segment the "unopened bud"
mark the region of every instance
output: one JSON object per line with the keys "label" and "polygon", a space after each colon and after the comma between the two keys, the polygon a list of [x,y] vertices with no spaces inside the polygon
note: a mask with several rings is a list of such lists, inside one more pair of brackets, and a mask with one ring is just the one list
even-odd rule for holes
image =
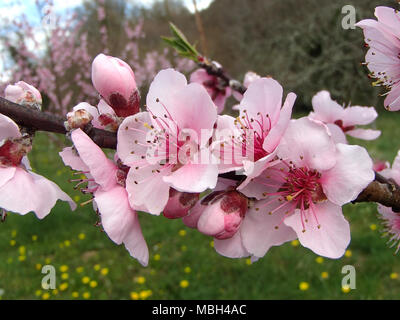
{"label": "unopened bud", "polygon": [[163,214],[166,218],[172,219],[181,218],[187,216],[189,210],[193,208],[193,207],[199,199],[199,193],[193,193],[181,192],[174,189],[170,187],[169,201],[164,209]]}
{"label": "unopened bud", "polygon": [[140,97],[135,80],[135,77],[133,72],[129,65],[120,59],[102,54],[99,54],[94,60],[92,64],[92,81],[95,88],[105,100],[114,110],[118,117],[126,117],[139,112],[140,102]]}
{"label": "unopened bud", "polygon": [[93,116],[87,111],[85,109],[81,109],[67,113],[67,121],[65,122],[65,126],[68,131],[72,130],[73,129],[82,128],[84,127],[93,120]]}
{"label": "unopened bud", "polygon": [[237,191],[227,191],[225,192],[219,192],[215,195],[211,194],[207,197],[201,203],[204,208],[198,220],[197,225],[198,230],[203,233],[214,237],[218,239],[224,239],[231,238],[238,230],[248,208],[248,199]]}
{"label": "unopened bud", "polygon": [[30,85],[23,81],[19,81],[13,85],[8,85],[5,90],[5,99],[9,100],[15,103],[19,104],[39,110],[41,110],[42,102],[42,98],[40,93],[35,87]]}

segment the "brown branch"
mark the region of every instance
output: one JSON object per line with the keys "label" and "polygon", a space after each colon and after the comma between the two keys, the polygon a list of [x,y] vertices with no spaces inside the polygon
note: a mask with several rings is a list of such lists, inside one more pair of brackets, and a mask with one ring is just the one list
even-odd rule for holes
{"label": "brown branch", "polygon": [[[9,117],[15,121],[18,125],[32,129],[34,131],[41,131],[52,132],[62,134],[68,133],[64,126],[65,119],[62,117],[51,113],[38,111],[12,102],[0,97],[0,113]],[[116,133],[111,132],[95,128],[91,125],[87,125],[84,130],[93,141],[102,148],[107,148],[116,149],[117,141]]]}
{"label": "brown branch", "polygon": [[400,212],[400,188],[395,182],[390,179],[385,178],[378,173],[375,173],[375,180],[370,183],[358,196],[352,203],[363,202],[376,202],[381,204],[387,207],[391,207],[394,212]]}
{"label": "brown branch", "polygon": [[224,70],[221,66],[215,63],[211,62],[209,62],[206,58],[202,58],[203,62],[198,63],[199,67],[200,67],[206,70],[209,75],[212,75],[217,77],[221,79],[222,80],[222,84],[227,87],[231,87],[234,90],[242,94],[244,94],[247,89],[244,85],[243,85],[237,80],[231,78]]}
{"label": "brown branch", "polygon": [[[17,124],[35,131],[42,131],[66,134],[67,132],[64,126],[64,119],[57,115],[32,109],[9,101],[0,97],[0,113],[12,118]],[[363,202],[376,202],[391,208],[396,212],[400,212],[400,187],[392,180],[384,177],[376,172],[375,180],[370,183],[359,195],[352,203]],[[116,149],[117,143],[117,137],[116,133],[95,128],[91,125],[87,125],[84,130],[93,141],[102,148]],[[219,176],[221,177],[241,182],[246,176],[234,174],[236,172],[228,172]]]}

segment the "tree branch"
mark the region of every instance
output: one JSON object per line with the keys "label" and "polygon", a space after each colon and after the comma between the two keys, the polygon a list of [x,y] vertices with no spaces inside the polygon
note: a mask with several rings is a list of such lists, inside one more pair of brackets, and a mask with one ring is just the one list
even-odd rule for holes
{"label": "tree branch", "polygon": [[[0,113],[9,117],[14,120],[17,124],[35,131],[41,131],[58,133],[63,134],[68,133],[64,126],[64,119],[60,116],[53,114],[32,109],[12,102],[0,97]],[[392,179],[387,179],[378,173],[376,173],[375,178],[359,195],[352,203],[363,202],[376,202],[391,208],[396,212],[400,212],[400,188]],[[105,148],[116,149],[117,143],[117,137],[116,133],[95,128],[90,124],[84,128],[85,133],[100,147]],[[236,172],[228,172],[219,176],[240,182],[244,180],[246,176],[234,174]]]}
{"label": "tree branch", "polygon": [[393,181],[391,179],[387,179],[378,173],[375,173],[375,180],[370,183],[358,196],[352,203],[363,202],[376,202],[381,204],[387,207],[391,207],[394,212],[400,212],[400,189],[398,185]]}
{"label": "tree branch", "polygon": [[[0,97],[0,113],[13,119],[18,125],[29,128],[35,131],[42,131],[66,134],[67,131],[64,126],[65,119],[63,117],[47,112],[43,112],[17,104]],[[116,149],[117,141],[116,133],[95,128],[91,125],[87,125],[84,129],[85,133],[98,145],[103,148]]]}
{"label": "tree branch", "polygon": [[244,85],[243,85],[237,80],[233,79],[225,72],[221,66],[217,64],[212,62],[208,62],[207,58],[202,58],[203,62],[198,63],[199,67],[200,67],[206,70],[209,75],[212,75],[217,77],[221,79],[226,87],[230,87],[234,90],[242,94],[244,94],[247,89]]}

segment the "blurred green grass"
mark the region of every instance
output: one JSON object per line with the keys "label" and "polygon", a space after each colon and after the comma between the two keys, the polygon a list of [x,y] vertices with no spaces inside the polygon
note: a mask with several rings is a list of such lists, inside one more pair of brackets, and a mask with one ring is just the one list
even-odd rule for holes
{"label": "blurred green grass", "polygon": [[[131,258],[123,246],[116,246],[100,228],[95,226],[98,219],[90,204],[71,212],[67,204],[59,202],[48,217],[40,222],[32,213],[25,216],[10,214],[0,226],[0,288],[3,292],[2,299],[202,299],[398,299],[400,295],[400,278],[394,279],[396,274],[400,274],[400,259],[386,244],[387,239],[381,237],[379,221],[376,216],[376,204],[350,204],[344,207],[344,214],[351,224],[352,240],[346,256],[337,260],[322,259],[310,251],[294,243],[288,243],[280,247],[272,248],[266,256],[251,265],[248,259],[234,260],[219,256],[212,247],[212,239],[184,226],[180,220],[176,221],[141,213],[140,218],[142,228],[150,250],[150,262],[147,268],[141,267],[137,261]],[[89,199],[73,189],[68,180],[72,178],[72,172],[64,166],[56,153],[62,149],[48,140],[47,134],[39,133],[35,141],[34,150],[30,156],[32,167],[39,173],[55,181],[79,203]],[[400,146],[399,138],[400,132],[398,114],[382,111],[376,126],[384,132],[377,141],[368,142],[352,139],[351,142],[366,146],[373,158],[392,161]],[[46,264],[54,265],[57,271],[57,291],[41,290],[41,267]],[[342,267],[349,264],[355,266],[357,274],[357,289],[344,293],[341,287]],[[306,281],[309,285],[308,290],[300,290],[299,284]]]}

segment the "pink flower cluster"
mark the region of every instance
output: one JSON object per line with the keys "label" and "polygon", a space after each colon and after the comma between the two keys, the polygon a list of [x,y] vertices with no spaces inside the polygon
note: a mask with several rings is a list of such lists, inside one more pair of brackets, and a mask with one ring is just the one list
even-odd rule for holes
{"label": "pink flower cluster", "polygon": [[[252,78],[244,95],[239,97],[239,116],[218,115],[223,101],[211,87],[211,77],[197,71],[189,84],[184,75],[172,69],[159,71],[151,84],[146,99],[146,110],[138,110],[138,93],[133,72],[129,66],[117,58],[100,55],[92,62],[92,82],[102,98],[97,108],[81,102],[67,116],[66,126],[71,132],[73,147],[66,148],[60,154],[65,164],[85,175],[86,179],[78,180],[83,192],[93,194],[93,205],[100,215],[102,225],[111,240],[119,244],[123,243],[132,256],[145,266],[148,262],[148,249],[139,224],[139,211],[174,219],[182,219],[184,224],[214,238],[216,252],[231,258],[250,257],[255,260],[265,255],[271,247],[296,239],[319,255],[334,258],[342,256],[350,240],[350,227],[342,213],[341,206],[352,201],[374,178],[373,163],[366,150],[360,146],[348,145],[345,138],[337,139],[337,131],[368,139],[375,138],[367,134],[358,134],[354,126],[370,123],[377,116],[373,108],[355,107],[343,108],[330,99],[329,93],[321,92],[313,99],[315,112],[296,120],[291,117],[296,95],[290,92],[283,101],[283,88],[275,79],[257,76]],[[94,127],[117,131],[117,149],[112,159],[108,159],[103,152],[82,130],[90,121]],[[102,119],[112,119],[112,126],[105,127]]]}
{"label": "pink flower cluster", "polygon": [[384,102],[385,107],[391,111],[396,111],[400,110],[400,62],[399,58],[400,52],[400,11],[387,7],[380,6],[375,8],[375,15],[378,20],[366,19],[358,22],[357,26],[363,29],[366,45],[369,48],[365,58],[367,66],[371,73],[371,77],[378,79],[373,85],[382,85],[388,89],[387,95]]}
{"label": "pink flower cluster", "polygon": [[[93,208],[98,212],[103,229],[111,240],[118,244],[124,244],[129,253],[144,266],[148,265],[149,252],[139,221],[139,215],[147,213],[169,219],[181,219],[185,225],[214,238],[214,248],[221,255],[232,258],[251,257],[253,262],[264,256],[271,248],[296,239],[304,246],[319,255],[334,259],[342,257],[350,241],[350,227],[342,212],[342,206],[351,202],[374,180],[376,171],[400,185],[400,153],[390,169],[387,163],[374,164],[364,147],[349,144],[346,135],[368,141],[378,138],[381,131],[358,126],[370,125],[378,116],[373,107],[350,106],[344,107],[332,99],[329,91],[320,91],[312,99],[313,111],[306,117],[293,120],[292,113],[297,95],[291,92],[285,97],[283,88],[276,80],[250,72],[246,74],[244,84],[246,92],[239,95],[217,77],[202,69],[195,71],[188,82],[183,74],[173,69],[165,68],[156,75],[145,97],[145,107],[141,111],[137,77],[142,70],[134,72],[125,61],[100,53],[93,61],[91,77],[93,85],[100,97],[97,107],[83,101],[67,113],[65,125],[73,144],[59,153],[65,164],[86,177],[76,180],[81,191],[92,195]],[[8,118],[0,114],[0,208],[24,214],[34,210],[40,219],[48,214],[57,199],[72,202],[56,185],[31,171],[26,155],[30,151],[32,136]],[[376,12],[377,20],[362,20],[358,25],[363,28],[370,48],[367,55],[368,66],[380,83],[392,89],[384,103],[392,110],[399,110],[398,89],[399,15],[389,8],[377,7]],[[6,89],[6,99],[31,107],[41,106],[41,96],[37,90],[22,81]],[[117,133],[117,150],[109,158],[85,132],[88,125]],[[400,221],[398,213],[380,205],[378,209],[387,233],[398,251],[400,238]],[[230,95],[238,101],[236,117],[221,114]],[[103,21],[106,12],[98,10],[99,19]],[[36,191],[25,197],[28,188]]]}

